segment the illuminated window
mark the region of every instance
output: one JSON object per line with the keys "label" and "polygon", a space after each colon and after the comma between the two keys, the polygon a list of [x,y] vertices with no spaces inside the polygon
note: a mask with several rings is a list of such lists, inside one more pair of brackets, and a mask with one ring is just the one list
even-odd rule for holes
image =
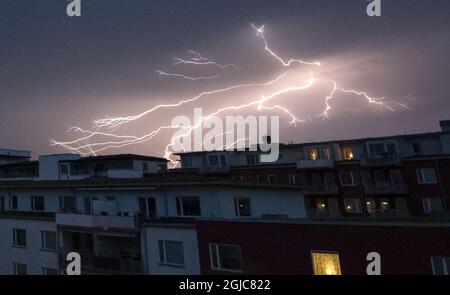
{"label": "illuminated window", "polygon": [[339,254],[337,253],[314,252],[312,251],[312,256],[314,272],[314,275],[341,275],[341,272],[339,258]]}
{"label": "illuminated window", "polygon": [[347,160],[353,160],[354,156],[353,152],[351,148],[344,148],[343,153],[344,151],[344,159]]}
{"label": "illuminated window", "polygon": [[310,149],[309,152],[309,156],[310,160],[317,160],[319,157],[318,150],[316,149]]}
{"label": "illuminated window", "polygon": [[380,209],[384,211],[389,210],[390,208],[390,204],[388,199],[381,199],[380,202]]}
{"label": "illuminated window", "polygon": [[354,198],[344,198],[344,202],[345,212],[350,213],[361,213],[362,211],[360,199]]}

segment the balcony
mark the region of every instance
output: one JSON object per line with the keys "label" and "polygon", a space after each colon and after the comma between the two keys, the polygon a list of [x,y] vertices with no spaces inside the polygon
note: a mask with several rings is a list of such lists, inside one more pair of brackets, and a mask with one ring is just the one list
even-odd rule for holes
{"label": "balcony", "polygon": [[305,195],[335,195],[339,194],[339,189],[337,185],[335,184],[317,183],[307,184],[301,184],[302,188],[303,186],[303,191]]}
{"label": "balcony", "polygon": [[212,165],[208,166],[203,166],[199,168],[199,172],[202,173],[209,174],[207,173],[216,174],[223,174],[228,173],[230,172],[230,168],[227,166],[221,166]]}
{"label": "balcony", "polygon": [[82,227],[91,228],[99,228],[106,229],[110,228],[115,229],[136,229],[136,222],[135,217],[127,216],[112,216],[92,215],[88,215],[68,213],[57,213],[55,217],[56,223],[57,225],[64,226]]}
{"label": "balcony", "polygon": [[401,165],[401,160],[399,154],[395,153],[382,153],[384,154],[372,155],[366,155],[362,157],[360,162],[361,166],[376,166],[397,165]]}
{"label": "balcony", "polygon": [[408,189],[407,185],[402,183],[394,184],[390,182],[371,182],[373,183],[368,183],[364,184],[365,193],[368,194],[406,194],[408,193]]}
{"label": "balcony", "polygon": [[320,159],[316,160],[297,160],[297,169],[324,168],[333,168],[334,166],[334,161],[330,159]]}
{"label": "balcony", "polygon": [[81,258],[81,266],[82,274],[123,274],[136,275],[143,274],[141,257],[127,254],[121,255],[99,255],[93,252],[82,251],[78,250],[72,250],[60,249],[60,260],[64,269],[67,267],[67,262],[65,258],[69,252],[76,252],[80,254]]}

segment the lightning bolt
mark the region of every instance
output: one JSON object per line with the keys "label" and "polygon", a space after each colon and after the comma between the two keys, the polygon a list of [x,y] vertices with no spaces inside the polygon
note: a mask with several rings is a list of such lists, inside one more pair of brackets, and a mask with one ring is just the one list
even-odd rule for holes
{"label": "lightning bolt", "polygon": [[321,65],[321,63],[316,61],[310,62],[311,61],[306,61],[299,59],[291,59],[287,61],[286,61],[277,54],[271,49],[270,49],[267,41],[264,34],[265,26],[264,24],[260,27],[255,26],[253,23],[251,25],[253,29],[255,29],[257,33],[257,36],[261,38],[263,41],[265,45],[265,50],[272,56],[281,63],[284,67],[288,67],[295,63],[300,64],[319,66]]}
{"label": "lightning bolt", "polygon": [[[289,73],[286,72],[267,82],[238,84],[214,90],[204,91],[193,97],[179,100],[175,103],[157,105],[139,114],[123,117],[107,117],[93,121],[93,130],[85,130],[75,126],[69,130],[84,135],[74,141],[61,141],[51,140],[51,145],[58,146],[82,154],[97,154],[110,149],[124,147],[149,141],[159,135],[164,131],[174,129],[183,130],[182,134],[172,138],[165,148],[164,155],[175,168],[178,162],[172,159],[174,145],[179,144],[185,150],[182,141],[189,136],[198,128],[202,127],[203,123],[218,115],[228,112],[233,112],[253,107],[258,111],[280,112],[290,118],[288,124],[292,126],[306,121],[303,119],[297,118],[292,111],[278,103],[268,105],[268,103],[286,94],[297,91],[302,91],[313,86],[316,80],[312,71],[309,79],[303,84],[296,86],[289,86],[278,90],[270,94],[261,96],[254,100],[240,105],[228,105],[200,118],[195,124],[189,126],[175,125],[168,125],[160,126],[154,130],[142,136],[120,135],[114,133],[125,124],[136,121],[146,116],[151,115],[161,109],[170,108],[177,108],[185,104],[194,102],[204,97],[224,93],[243,88],[272,86],[283,79]],[[339,88],[336,81],[332,81],[333,87],[330,93],[325,99],[325,108],[319,116],[327,119],[331,108],[330,100],[335,99],[338,92],[362,97],[370,103],[386,107],[389,111],[394,111],[393,104],[406,108],[408,106],[395,102],[387,102],[382,98],[371,97],[365,92],[359,90]],[[284,67],[289,67],[294,64],[320,66],[321,62],[313,61],[307,61],[300,59],[293,59],[287,60],[281,57],[270,48],[264,34],[265,26],[257,27],[251,23],[252,28],[256,30],[257,34],[264,42],[266,52],[280,63]],[[220,64],[205,57],[195,51],[190,50],[191,57],[187,59],[175,58],[175,65],[185,64],[198,65],[213,65],[223,69],[228,67],[239,68],[233,64]],[[202,77],[195,77],[158,71],[159,76],[172,76],[194,81],[219,78],[218,76]],[[225,149],[247,139],[239,139],[232,144],[224,145]],[[100,137],[106,140],[94,142],[89,142]],[[101,131],[105,127],[109,132]]]}
{"label": "lightning bolt", "polygon": [[185,79],[193,81],[202,80],[207,80],[216,79],[220,77],[218,76],[211,76],[197,77],[193,77],[180,74],[169,73],[162,71],[157,71],[157,72],[159,76],[176,77]]}
{"label": "lightning bolt", "polygon": [[221,64],[202,56],[201,54],[195,51],[191,50],[188,52],[196,56],[189,58],[191,59],[184,59],[176,57],[175,56],[175,60],[176,62],[172,65],[176,66],[181,64],[184,65],[198,65],[202,66],[209,65],[213,65],[222,69],[228,68],[230,67],[235,69],[239,69],[239,67],[234,64]]}

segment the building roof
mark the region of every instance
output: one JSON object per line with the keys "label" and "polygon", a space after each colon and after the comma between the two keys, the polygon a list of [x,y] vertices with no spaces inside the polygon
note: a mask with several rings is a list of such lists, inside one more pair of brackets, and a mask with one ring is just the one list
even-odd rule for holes
{"label": "building roof", "polygon": [[168,160],[164,158],[160,157],[149,156],[133,154],[117,154],[115,155],[110,155],[94,156],[84,157],[79,159],[69,160],[63,160],[60,162],[84,162],[99,161],[120,160],[144,160],[151,161],[168,162]]}

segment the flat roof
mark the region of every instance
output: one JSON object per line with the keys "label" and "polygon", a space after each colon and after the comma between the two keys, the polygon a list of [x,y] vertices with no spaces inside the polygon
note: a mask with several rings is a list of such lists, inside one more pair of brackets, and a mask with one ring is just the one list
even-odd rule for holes
{"label": "flat roof", "polygon": [[109,155],[93,156],[83,157],[79,159],[63,160],[60,161],[63,162],[84,162],[97,161],[118,160],[146,160],[153,161],[168,162],[168,160],[164,158],[160,157],[149,156],[134,154],[117,154],[115,155]]}

